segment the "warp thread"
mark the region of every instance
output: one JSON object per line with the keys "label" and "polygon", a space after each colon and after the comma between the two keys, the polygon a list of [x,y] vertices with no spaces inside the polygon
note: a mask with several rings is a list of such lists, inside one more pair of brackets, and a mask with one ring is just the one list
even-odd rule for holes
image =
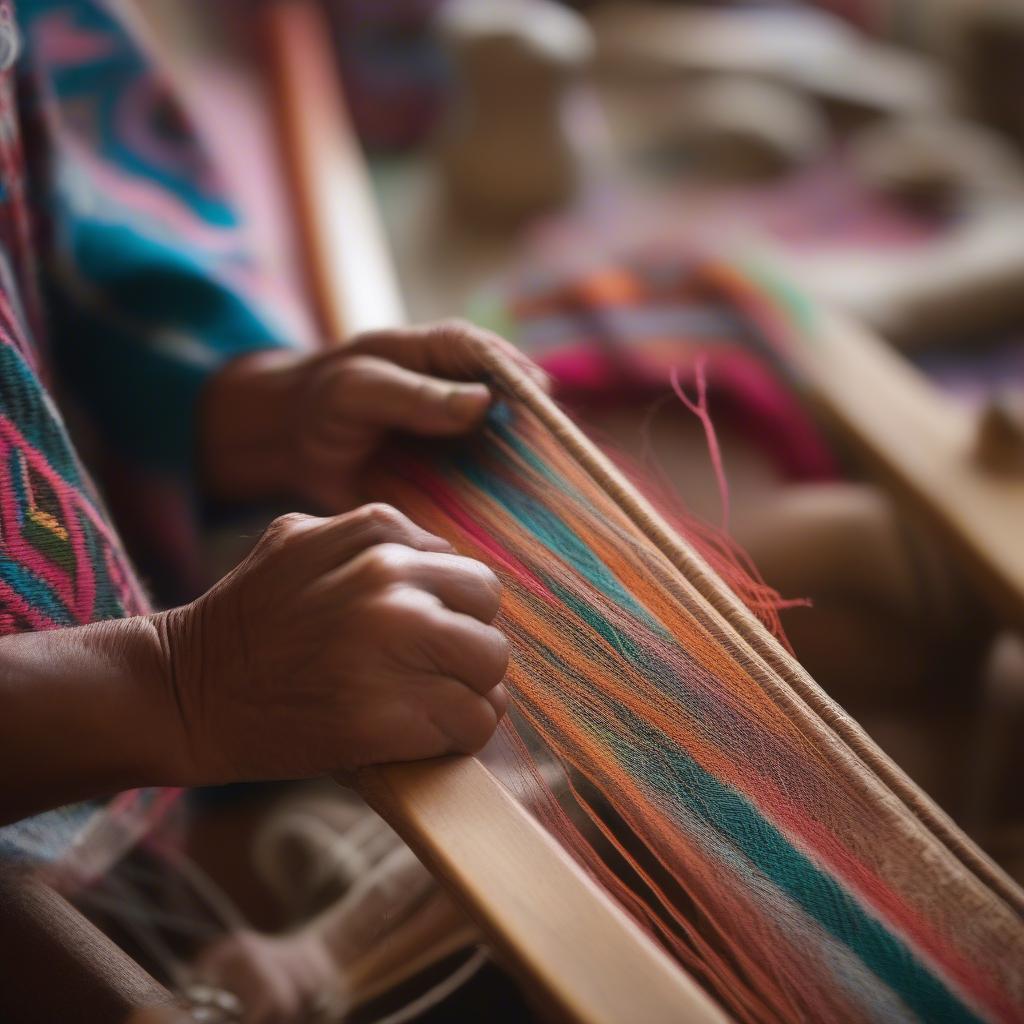
{"label": "warp thread", "polygon": [[[740,1021],[1020,1020],[1024,1000],[1024,934],[1019,917],[993,893],[988,893],[908,811],[904,829],[883,830],[881,813],[833,760],[760,685],[746,652],[728,631],[712,628],[688,582],[529,409],[512,401],[498,405],[482,435],[439,452],[435,447],[394,454],[372,491],[498,572],[506,587],[501,622],[515,651],[508,681],[514,707],[511,739],[534,814]],[[734,563],[728,580],[735,592],[763,612],[764,590]],[[543,780],[549,759],[561,766],[565,782],[554,791]]]}

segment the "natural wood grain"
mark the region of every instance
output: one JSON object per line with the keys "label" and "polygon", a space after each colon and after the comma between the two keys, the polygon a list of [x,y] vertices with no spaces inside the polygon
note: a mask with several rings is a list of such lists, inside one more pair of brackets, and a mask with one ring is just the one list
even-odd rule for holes
{"label": "natural wood grain", "polygon": [[304,249],[313,301],[327,342],[341,342],[360,331],[402,323],[405,314],[381,225],[372,200],[368,171],[339,91],[330,40],[331,27],[320,6],[310,2],[268,4],[265,14],[265,45],[275,98],[282,149]]}
{"label": "natural wood grain", "polygon": [[59,1021],[102,1024],[125,1019],[133,1009],[174,1005],[170,994],[61,896],[37,878],[7,869],[0,873],[0,949],[3,959],[0,986],[0,1019],[9,1024],[52,1024]]}

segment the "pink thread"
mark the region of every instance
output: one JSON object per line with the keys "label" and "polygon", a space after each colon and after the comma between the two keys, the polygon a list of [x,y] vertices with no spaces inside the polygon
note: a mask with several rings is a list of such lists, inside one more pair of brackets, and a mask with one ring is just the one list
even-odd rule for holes
{"label": "pink thread", "polygon": [[686,394],[681,382],[678,366],[670,369],[670,380],[675,394],[688,410],[692,412],[700,421],[703,427],[707,441],[709,453],[719,489],[722,512],[722,528],[726,533],[729,529],[730,513],[730,503],[729,490],[717,434],[708,411],[706,369],[708,357],[704,354],[699,354],[695,360],[694,371],[697,398],[696,403]]}

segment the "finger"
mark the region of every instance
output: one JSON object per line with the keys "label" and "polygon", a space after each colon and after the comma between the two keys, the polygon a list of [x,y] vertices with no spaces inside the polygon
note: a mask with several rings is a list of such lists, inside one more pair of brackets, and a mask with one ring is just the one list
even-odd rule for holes
{"label": "finger", "polygon": [[420,667],[439,675],[455,678],[478,694],[486,694],[502,682],[507,672],[510,654],[508,640],[497,628],[483,623],[467,615],[454,612],[440,606],[424,608],[418,620],[419,635],[409,638],[420,661]]}
{"label": "finger", "polygon": [[514,363],[544,390],[550,390],[550,380],[545,372],[516,347],[496,333],[461,320],[447,320],[427,325],[366,333],[350,342],[351,351],[384,357],[419,372],[466,380],[478,380],[490,373],[488,354],[496,354]]}
{"label": "finger", "polygon": [[352,784],[358,784],[358,770],[371,765],[413,761],[438,757],[454,752],[447,734],[441,731],[429,715],[429,700],[427,692],[436,680],[420,678],[410,682],[410,687],[403,695],[368,709],[363,718],[361,742],[348,752],[352,768],[334,772],[335,777],[340,777]]}
{"label": "finger", "polygon": [[382,503],[372,503],[342,515],[326,518],[295,513],[275,519],[264,535],[264,543],[283,548],[291,558],[305,558],[312,562],[311,568],[323,572],[344,564],[379,545],[397,545],[418,551],[448,554],[453,550],[449,542],[419,527],[397,509]]}
{"label": "finger", "polygon": [[494,710],[499,721],[504,718],[508,711],[509,705],[509,697],[504,684],[500,684],[484,695],[483,693],[483,698],[489,702]]}
{"label": "finger", "polygon": [[448,609],[486,624],[492,623],[500,610],[502,583],[489,568],[477,560],[448,552],[422,551],[398,544],[386,543],[369,548],[323,577],[316,588],[325,594],[332,594],[336,587],[350,585],[356,580],[369,592],[401,591],[403,610],[414,619],[421,614],[430,614],[434,606],[425,605],[417,599],[417,594],[429,595]]}
{"label": "finger", "polygon": [[449,740],[453,751],[459,753],[474,754],[481,750],[492,737],[501,719],[494,705],[483,697],[468,690],[455,679],[437,679],[428,688],[424,698],[426,711],[435,727]]}
{"label": "finger", "polygon": [[483,383],[468,383],[445,379],[405,367],[387,359],[355,355],[347,365],[344,376],[339,377],[339,386],[335,401],[346,422],[353,421],[385,431],[398,431],[427,436],[456,436],[481,424],[491,404],[491,393]]}
{"label": "finger", "polygon": [[503,587],[497,576],[484,564],[474,559],[455,554],[414,551],[408,547],[382,553],[384,560],[390,558],[389,581],[394,585],[415,587],[435,596],[451,611],[460,613],[486,624],[492,623],[499,612]]}

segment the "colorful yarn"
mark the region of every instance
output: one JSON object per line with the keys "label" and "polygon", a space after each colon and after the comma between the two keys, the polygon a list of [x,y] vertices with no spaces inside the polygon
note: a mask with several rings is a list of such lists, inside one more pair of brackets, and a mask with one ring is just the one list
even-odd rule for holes
{"label": "colorful yarn", "polygon": [[684,391],[678,371],[674,367],[670,374],[670,378],[675,394],[688,410],[697,417],[705,433],[711,461],[719,488],[722,510],[722,529],[727,532],[729,528],[730,514],[730,506],[729,491],[719,441],[710,414],[707,397],[707,383],[705,371],[706,360],[699,357],[696,363],[695,370],[697,396],[696,400],[690,398]]}
{"label": "colorful yarn", "polygon": [[[874,807],[851,779],[866,767],[837,761],[760,683],[740,638],[710,616],[685,578],[585,471],[566,445],[526,407],[512,401],[497,406],[483,435],[438,454],[435,449],[397,453],[373,490],[499,573],[506,587],[501,620],[515,650],[508,683],[515,709],[506,742],[516,753],[515,789],[527,794],[532,811],[601,882],[740,1021],[1015,1021],[1024,1016],[1024,929],[1017,914],[985,887],[892,796]],[[733,563],[730,581],[739,596],[764,600]],[[553,765],[560,765],[563,781],[548,788]]]}

